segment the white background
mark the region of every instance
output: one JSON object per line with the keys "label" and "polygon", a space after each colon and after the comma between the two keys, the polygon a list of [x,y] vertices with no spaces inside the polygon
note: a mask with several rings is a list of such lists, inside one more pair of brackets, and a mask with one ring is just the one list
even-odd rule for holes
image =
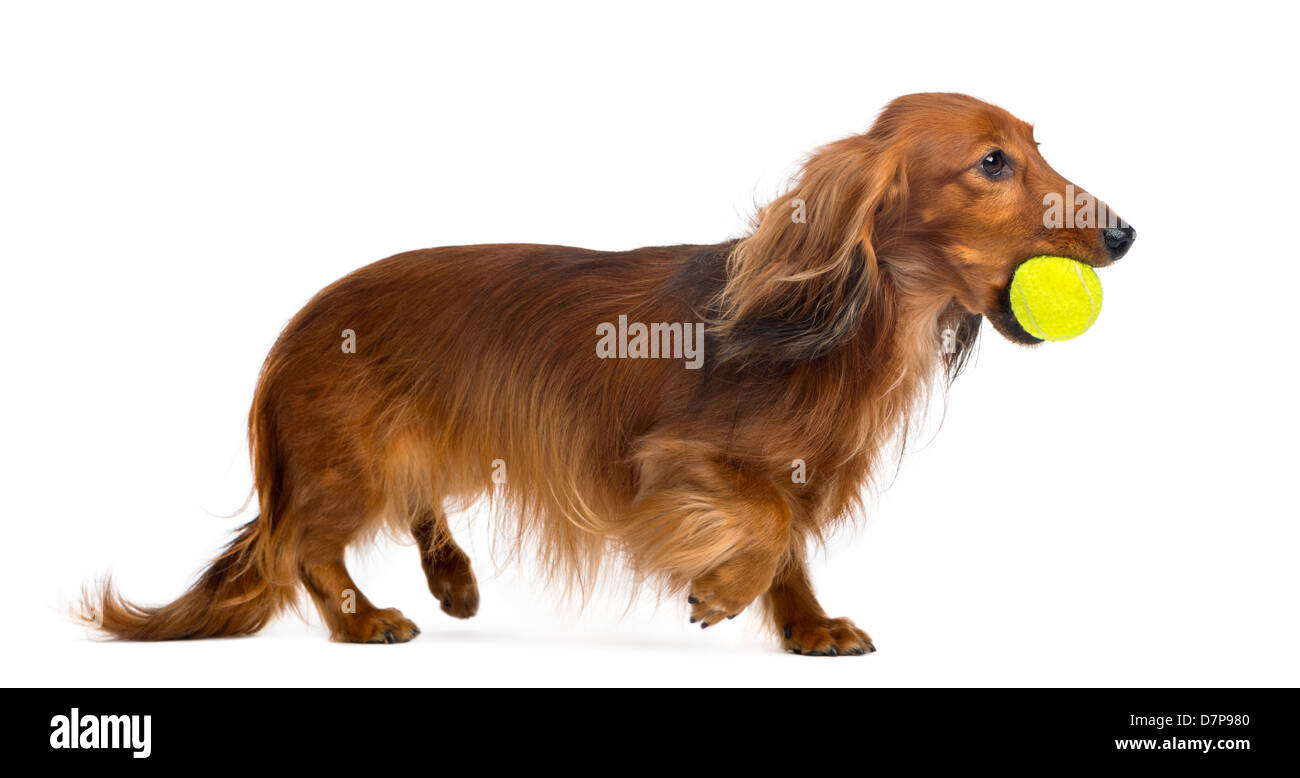
{"label": "white background", "polygon": [[[1289,6],[1109,4],[642,4],[636,11],[596,5],[230,3],[7,4],[0,18],[0,234],[3,365],[3,684],[284,684],[1297,685],[1296,347],[1296,23]],[[178,595],[225,540],[250,484],[243,428],[257,370],[280,327],[320,287],[361,265],[405,249],[516,240],[612,249],[733,237],[815,146],[864,129],[891,97],[923,90],[963,91],[997,103],[1036,125],[1045,155],[1061,173],[1107,200],[1140,234],[1127,259],[1102,273],[1107,305],[1097,325],[1082,339],[1025,350],[985,329],[980,358],[932,419],[862,531],[837,537],[814,571],[827,610],[852,617],[876,638],[879,654],[835,661],[783,655],[751,614],[703,633],[687,623],[683,602],[641,603],[626,613],[618,591],[597,598],[580,614],[515,567],[493,574],[487,528],[457,517],[484,588],[479,618],[462,623],[443,616],[427,593],[413,545],[383,542],[357,556],[353,571],[372,601],[403,609],[425,632],[406,646],[332,645],[317,622],[288,616],[255,638],[153,645],[96,643],[61,615],[83,580],[111,569],[127,596],[156,604]]]}

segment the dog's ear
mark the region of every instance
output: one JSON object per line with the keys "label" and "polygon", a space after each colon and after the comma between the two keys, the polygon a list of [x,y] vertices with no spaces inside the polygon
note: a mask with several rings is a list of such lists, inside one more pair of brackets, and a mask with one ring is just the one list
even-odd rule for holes
{"label": "dog's ear", "polygon": [[901,221],[908,193],[902,158],[881,141],[865,136],[853,136],[822,148],[809,159],[790,190],[758,213],[753,233],[737,242],[728,258],[726,282],[716,300],[713,326],[719,363],[739,366],[783,363],[820,357],[854,336],[867,310],[881,293],[877,251]]}

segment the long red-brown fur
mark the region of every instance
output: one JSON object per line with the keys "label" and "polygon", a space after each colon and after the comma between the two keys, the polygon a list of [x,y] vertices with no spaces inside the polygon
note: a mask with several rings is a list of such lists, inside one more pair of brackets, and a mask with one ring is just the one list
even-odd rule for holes
{"label": "long red-brown fur", "polygon": [[[689,594],[693,618],[707,626],[760,601],[788,649],[812,653],[865,653],[872,641],[849,620],[829,618],[814,598],[804,562],[807,547],[852,514],[890,443],[905,431],[930,382],[960,368],[984,313],[1000,327],[997,295],[1016,257],[1065,252],[1104,265],[1089,235],[1035,229],[1038,190],[1064,183],[1045,163],[1022,201],[988,197],[974,179],[951,178],[987,134],[1038,164],[1027,126],[999,109],[961,95],[913,95],[893,102],[869,132],[832,143],[810,157],[789,190],[758,214],[750,234],[728,243],[604,252],[545,245],[478,245],[414,251],[373,263],[324,289],[289,322],[264,363],[248,422],[259,514],[181,599],[157,609],[129,605],[108,588],[87,594],[86,608],[111,636],[141,641],[254,633],[306,589],[335,639],[368,642],[407,640],[419,631],[398,612],[370,605],[343,566],[344,549],[385,526],[416,535],[431,589],[452,616],[473,616],[479,601],[470,561],[450,537],[445,511],[486,495],[517,521],[517,538],[538,549],[549,570],[585,587],[613,557],[626,561],[638,577]],[[704,368],[686,370],[681,359],[599,359],[596,327],[621,317],[640,322],[707,322]],[[355,332],[355,354],[341,348],[344,330]],[[956,348],[941,348],[947,329]],[[982,235],[999,224],[993,243]]]}

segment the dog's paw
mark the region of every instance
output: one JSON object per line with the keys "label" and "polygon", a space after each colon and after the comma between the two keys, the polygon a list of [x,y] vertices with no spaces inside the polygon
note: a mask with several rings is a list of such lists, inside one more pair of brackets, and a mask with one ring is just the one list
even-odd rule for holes
{"label": "dog's paw", "polygon": [[732,619],[770,588],[775,567],[775,557],[764,554],[751,554],[731,558],[691,581],[688,602],[691,606],[691,622],[700,624],[701,628],[707,628],[725,619]]}
{"label": "dog's paw", "polygon": [[823,618],[786,622],[782,628],[784,649],[791,653],[818,656],[862,655],[875,652],[876,648],[866,632],[856,627],[852,621],[846,618]]}
{"label": "dog's paw", "polygon": [[431,592],[439,601],[442,611],[456,618],[465,619],[471,618],[476,614],[479,603],[479,592],[476,584],[473,580],[466,584],[454,584],[450,581],[442,581],[430,586]]}
{"label": "dog's paw", "polygon": [[392,644],[408,642],[420,633],[418,627],[411,621],[403,616],[399,610],[390,608],[371,610],[367,612],[346,615],[343,625],[343,629],[335,632],[332,639],[343,642]]}
{"label": "dog's paw", "polygon": [[456,618],[465,619],[475,616],[479,605],[479,591],[469,558],[461,549],[454,547],[441,549],[437,555],[422,560],[425,568],[429,591],[439,601],[442,611]]}
{"label": "dog's paw", "polygon": [[710,587],[705,579],[701,579],[692,584],[688,602],[691,606],[690,623],[699,623],[701,628],[707,628],[725,619],[733,619],[755,599],[744,595],[735,595]]}

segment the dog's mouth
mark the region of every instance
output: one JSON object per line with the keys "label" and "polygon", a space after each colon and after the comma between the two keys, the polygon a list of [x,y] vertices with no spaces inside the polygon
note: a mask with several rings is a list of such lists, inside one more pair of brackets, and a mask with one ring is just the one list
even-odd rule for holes
{"label": "dog's mouth", "polygon": [[997,301],[997,309],[991,313],[987,317],[997,331],[1004,337],[1013,342],[1025,345],[1035,345],[1045,341],[1030,334],[1019,322],[1013,313],[1010,295],[1015,272],[1019,267],[1018,263],[1012,270],[998,294]]}

